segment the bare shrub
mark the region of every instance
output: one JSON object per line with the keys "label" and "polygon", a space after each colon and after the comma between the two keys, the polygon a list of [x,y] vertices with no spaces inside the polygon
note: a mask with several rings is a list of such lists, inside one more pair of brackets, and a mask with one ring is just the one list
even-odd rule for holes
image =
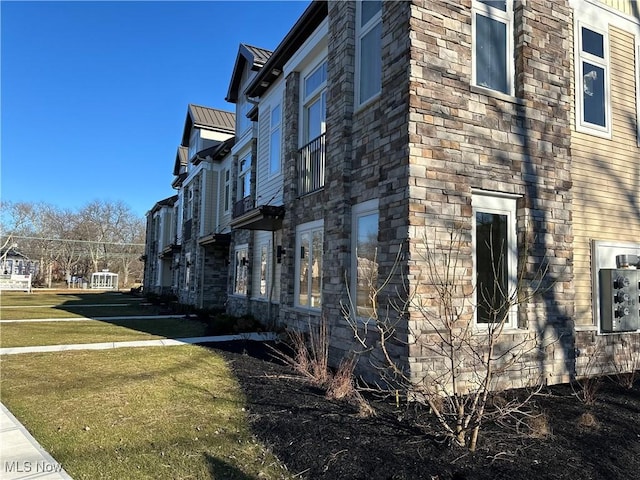
{"label": "bare shrub", "polygon": [[309,325],[308,337],[302,332],[295,330],[288,331],[289,341],[292,353],[286,353],[281,349],[272,349],[275,357],[281,360],[295,371],[301,375],[312,385],[325,391],[327,398],[336,400],[345,401],[357,407],[360,416],[367,417],[375,415],[375,410],[357,389],[354,373],[358,358],[352,355],[342,359],[336,371],[332,370],[329,366],[329,329],[324,316],[317,326]]}
{"label": "bare shrub", "polygon": [[525,420],[525,423],[529,431],[529,436],[533,438],[542,439],[548,438],[552,436],[552,431],[550,423],[549,418],[545,413],[540,413],[542,414],[535,415]]}
{"label": "bare shrub", "polygon": [[578,427],[582,429],[598,429],[600,425],[597,419],[593,413],[589,412],[584,412],[578,417],[577,422]]}
{"label": "bare shrub", "polygon": [[573,379],[571,385],[574,395],[584,404],[590,406],[595,404],[597,400],[603,384],[603,376],[598,374],[598,366],[603,362],[604,352],[604,341],[598,337],[592,352],[588,356],[588,360],[583,370],[583,374]]}
{"label": "bare shrub", "polygon": [[[484,422],[526,413],[524,407],[534,393],[520,401],[512,400],[503,405],[490,403],[491,392],[505,388],[513,372],[523,373],[522,360],[541,351],[558,339],[541,339],[533,332],[524,332],[517,338],[505,335],[511,313],[518,304],[526,303],[552,286],[547,280],[547,266],[544,262],[524,280],[525,268],[521,272],[514,288],[505,291],[504,284],[487,285],[481,292],[475,292],[471,284],[466,256],[470,255],[470,246],[461,229],[451,229],[448,240],[431,244],[424,238],[421,258],[412,264],[412,283],[407,282],[408,274],[397,273],[401,251],[391,271],[381,282],[371,282],[369,319],[358,317],[358,309],[349,291],[349,305],[343,305],[343,315],[361,346],[363,352],[377,352],[379,374],[390,390],[400,390],[404,395],[428,406],[436,417],[442,433],[458,445],[467,447],[472,451],[476,449],[480,429]],[[417,376],[393,351],[398,347],[420,351],[423,357],[432,359],[432,366]],[[473,301],[474,292],[491,318],[485,325],[475,325],[475,313],[478,307]],[[391,295],[385,290],[396,273],[402,278],[404,290]],[[506,259],[492,257],[491,262],[496,280]],[[541,384],[540,379],[534,379],[534,384]],[[386,295],[382,305],[382,295]]]}
{"label": "bare shrub", "polygon": [[621,353],[617,357],[613,358],[611,363],[616,373],[612,378],[620,386],[627,389],[632,389],[635,383],[640,377],[640,338],[635,336],[631,339],[621,338]]}

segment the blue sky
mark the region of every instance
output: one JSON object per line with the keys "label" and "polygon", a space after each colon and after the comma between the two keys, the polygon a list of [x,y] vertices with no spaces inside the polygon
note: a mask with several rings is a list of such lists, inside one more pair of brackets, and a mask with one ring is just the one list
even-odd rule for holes
{"label": "blue sky", "polygon": [[274,50],[310,2],[297,1],[93,2],[30,2],[1,0],[1,199],[8,201],[43,202],[75,210],[93,200],[124,201],[140,217],[158,201],[175,193],[171,186],[173,164],[182,133],[188,104],[192,103],[233,111],[235,106],[224,101],[240,42]]}

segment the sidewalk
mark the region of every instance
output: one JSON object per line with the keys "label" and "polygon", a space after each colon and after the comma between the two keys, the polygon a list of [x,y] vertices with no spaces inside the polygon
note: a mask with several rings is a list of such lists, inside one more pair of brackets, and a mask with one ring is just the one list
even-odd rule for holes
{"label": "sidewalk", "polygon": [[[47,453],[4,405],[0,402],[0,480],[72,480],[60,464]],[[267,341],[276,339],[276,333],[251,333],[231,335],[198,337],[101,343],[0,348],[0,355],[8,355],[26,353],[49,352],[77,350],[100,350],[117,348],[159,346],[172,346],[192,344],[223,342],[238,340],[248,340]]]}
{"label": "sidewalk", "polygon": [[174,346],[194,344],[224,342],[241,340],[264,341],[276,340],[276,333],[266,332],[264,333],[251,333],[228,335],[215,336],[193,337],[170,339],[139,340],[120,342],[112,342],[77,344],[36,346],[16,347],[8,347],[0,348],[0,355],[10,355],[28,353],[34,353],[55,352],[77,350],[102,350],[120,348]]}
{"label": "sidewalk", "polygon": [[72,480],[60,464],[48,453],[39,444],[24,427],[2,403],[0,403],[0,480]]}

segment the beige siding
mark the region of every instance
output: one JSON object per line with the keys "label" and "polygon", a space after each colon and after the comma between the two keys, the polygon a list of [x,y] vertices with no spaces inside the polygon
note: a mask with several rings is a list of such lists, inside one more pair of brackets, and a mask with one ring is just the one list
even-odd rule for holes
{"label": "beige siding", "polygon": [[[591,302],[591,271],[590,240],[638,241],[640,237],[640,150],[637,143],[636,81],[634,36],[615,27],[609,27],[609,39],[612,116],[612,139],[607,139],[572,131],[572,166],[574,201],[574,227],[575,247],[574,251],[577,325],[593,325]],[[615,7],[629,2],[610,0],[605,3]]]}
{"label": "beige siding", "polygon": [[640,17],[639,10],[640,10],[640,6],[636,0],[601,0],[602,3],[619,11],[630,16],[638,18]]}
{"label": "beige siding", "polygon": [[206,235],[214,233],[217,213],[218,185],[218,172],[205,170],[204,175],[203,215],[202,219],[200,235]]}

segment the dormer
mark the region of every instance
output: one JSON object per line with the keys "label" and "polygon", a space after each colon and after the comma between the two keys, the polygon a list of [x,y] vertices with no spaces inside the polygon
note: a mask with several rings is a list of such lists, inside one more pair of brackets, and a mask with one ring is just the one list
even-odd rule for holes
{"label": "dormer", "polygon": [[187,148],[186,156],[187,162],[191,162],[197,157],[197,153],[210,147],[214,147],[228,139],[233,137],[235,129],[235,114],[225,111],[197,105],[189,104],[183,132],[181,147]]}
{"label": "dormer", "polygon": [[183,182],[187,176],[188,164],[188,148],[184,146],[179,146],[177,150],[176,156],[174,164],[173,174],[175,178],[172,183],[172,187],[175,189],[181,188]]}
{"label": "dormer", "polygon": [[225,100],[236,105],[236,137],[241,138],[248,130],[251,125],[251,121],[248,116],[254,105],[244,94],[244,90],[270,57],[272,52],[268,50],[244,44],[240,44],[227,95]]}

